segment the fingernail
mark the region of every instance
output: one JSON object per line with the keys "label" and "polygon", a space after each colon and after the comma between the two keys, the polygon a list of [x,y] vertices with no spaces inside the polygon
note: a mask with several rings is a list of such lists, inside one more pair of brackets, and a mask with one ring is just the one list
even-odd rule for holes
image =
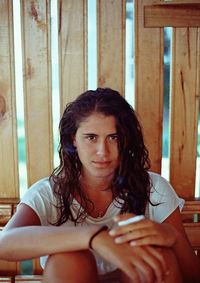
{"label": "fingernail", "polygon": [[123,242],[122,238],[118,237],[119,238],[115,238],[115,243],[122,243]]}
{"label": "fingernail", "polygon": [[130,244],[132,246],[136,246],[136,241],[131,241]]}
{"label": "fingernail", "polygon": [[113,236],[114,234],[115,236],[115,230],[110,230],[109,233],[109,235]]}

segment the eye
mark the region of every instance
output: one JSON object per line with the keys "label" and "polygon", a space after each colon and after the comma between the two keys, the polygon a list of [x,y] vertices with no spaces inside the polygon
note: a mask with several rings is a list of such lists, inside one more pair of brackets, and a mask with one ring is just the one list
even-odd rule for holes
{"label": "eye", "polygon": [[116,141],[117,143],[118,139],[118,135],[116,134],[111,135],[109,136],[109,140],[112,142],[115,142]]}
{"label": "eye", "polygon": [[86,140],[91,141],[96,141],[97,137],[96,135],[90,134],[88,135],[86,135],[85,138]]}

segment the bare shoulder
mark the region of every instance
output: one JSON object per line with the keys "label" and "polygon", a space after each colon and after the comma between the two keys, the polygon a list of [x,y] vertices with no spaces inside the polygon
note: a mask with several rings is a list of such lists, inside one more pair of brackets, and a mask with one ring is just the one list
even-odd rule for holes
{"label": "bare shoulder", "polygon": [[177,208],[165,219],[164,223],[167,223],[173,226],[180,232],[181,232],[182,236],[183,234],[185,238],[187,238],[184,227],[182,221],[181,214],[179,208]]}

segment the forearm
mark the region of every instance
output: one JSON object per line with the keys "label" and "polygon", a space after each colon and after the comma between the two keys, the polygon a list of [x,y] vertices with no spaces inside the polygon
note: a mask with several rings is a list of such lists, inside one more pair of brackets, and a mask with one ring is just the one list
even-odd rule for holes
{"label": "forearm", "polygon": [[13,261],[18,260],[22,260],[41,256],[60,252],[69,251],[73,251],[87,249],[89,240],[92,235],[98,228],[94,226],[84,228],[82,227],[60,227],[29,226],[25,227],[13,228],[0,233],[0,258],[6,260]]}
{"label": "forearm", "polygon": [[177,235],[177,239],[175,244],[173,247],[173,249],[176,255],[179,266],[183,275],[184,281],[185,282],[200,282],[200,268],[199,270],[200,264],[200,260],[195,254],[191,248],[189,243],[187,239],[182,234],[178,232]]}

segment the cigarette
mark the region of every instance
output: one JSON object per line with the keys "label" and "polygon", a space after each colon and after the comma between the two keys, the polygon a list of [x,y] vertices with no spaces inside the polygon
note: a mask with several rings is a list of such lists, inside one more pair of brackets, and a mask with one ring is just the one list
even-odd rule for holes
{"label": "cigarette", "polygon": [[137,222],[141,220],[145,219],[144,215],[138,215],[133,217],[132,217],[126,220],[120,221],[118,222],[118,226],[122,226]]}

